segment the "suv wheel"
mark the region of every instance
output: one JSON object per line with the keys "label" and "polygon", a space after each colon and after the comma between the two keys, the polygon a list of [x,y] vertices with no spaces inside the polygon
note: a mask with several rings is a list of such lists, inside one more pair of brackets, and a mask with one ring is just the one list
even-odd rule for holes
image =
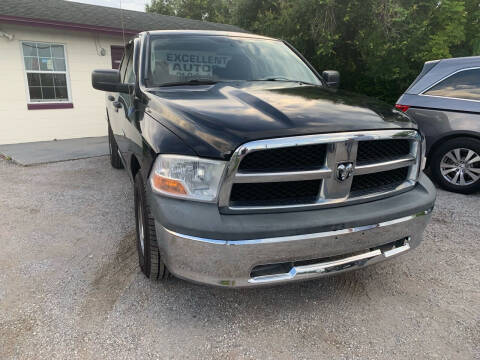
{"label": "suv wheel", "polygon": [[113,132],[109,124],[108,129],[108,137],[109,147],[110,161],[113,168],[118,169],[123,169],[124,167],[118,151],[118,147],[114,137]]}
{"label": "suv wheel", "polygon": [[446,141],[433,151],[431,159],[431,168],[432,174],[436,182],[443,188],[450,191],[467,194],[480,190],[480,141],[472,138],[457,138]]}
{"label": "suv wheel", "polygon": [[137,248],[139,259],[139,264],[142,271],[146,276],[152,280],[163,280],[168,278],[169,273],[161,257],[157,242],[155,223],[146,200],[146,193],[144,184],[140,172],[135,176],[134,189],[134,199],[135,209]]}

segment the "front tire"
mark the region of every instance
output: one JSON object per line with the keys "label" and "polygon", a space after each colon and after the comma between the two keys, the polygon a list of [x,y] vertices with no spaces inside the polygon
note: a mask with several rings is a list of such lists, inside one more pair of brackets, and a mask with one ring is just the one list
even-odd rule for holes
{"label": "front tire", "polygon": [[443,189],[458,193],[469,194],[480,190],[480,141],[472,138],[455,138],[446,141],[434,150],[431,157],[431,171],[434,179]]}
{"label": "front tire", "polygon": [[163,261],[158,247],[154,219],[151,214],[149,206],[146,200],[146,192],[144,183],[139,171],[135,176],[134,185],[134,197],[135,209],[137,249],[139,258],[139,264],[142,271],[146,276],[152,280],[164,280],[168,278],[169,273]]}

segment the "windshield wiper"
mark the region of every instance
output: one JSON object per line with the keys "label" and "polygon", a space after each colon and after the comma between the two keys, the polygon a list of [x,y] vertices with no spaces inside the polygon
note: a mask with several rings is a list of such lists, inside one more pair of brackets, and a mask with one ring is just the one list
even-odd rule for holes
{"label": "windshield wiper", "polygon": [[178,86],[187,85],[211,85],[219,83],[216,81],[204,79],[191,79],[193,80],[184,81],[174,82],[164,83],[157,86],[159,87]]}
{"label": "windshield wiper", "polygon": [[294,82],[309,85],[319,86],[321,84],[315,84],[307,82],[301,80],[297,80],[289,79],[285,77],[279,76],[275,77],[269,77],[260,79],[248,80],[251,81],[271,81],[290,82]]}

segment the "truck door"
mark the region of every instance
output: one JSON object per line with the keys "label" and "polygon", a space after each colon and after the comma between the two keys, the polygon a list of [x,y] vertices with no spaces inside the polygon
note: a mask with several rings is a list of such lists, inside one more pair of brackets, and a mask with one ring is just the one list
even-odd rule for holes
{"label": "truck door", "polygon": [[119,111],[121,114],[121,123],[125,144],[124,154],[122,154],[129,165],[131,154],[134,153],[141,155],[143,147],[142,140],[140,122],[143,118],[143,107],[139,105],[140,100],[135,96],[136,73],[138,54],[140,44],[135,41],[135,47],[129,53],[128,61],[123,82],[133,86],[129,87],[132,89],[130,93],[123,93],[119,95],[119,100],[123,106],[123,111]]}
{"label": "truck door", "polygon": [[[110,124],[117,144],[124,161],[128,161],[126,155],[128,148],[128,140],[124,131],[124,124],[128,115],[129,107],[129,93],[116,93],[111,93],[107,94]],[[121,81],[122,83],[126,83],[125,75],[132,52],[132,44],[127,44],[122,61],[119,68]]]}

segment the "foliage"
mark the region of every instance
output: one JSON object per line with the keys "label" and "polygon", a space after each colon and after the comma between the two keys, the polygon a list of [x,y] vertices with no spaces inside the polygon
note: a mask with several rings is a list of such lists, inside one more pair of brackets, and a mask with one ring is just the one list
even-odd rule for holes
{"label": "foliage", "polygon": [[232,17],[231,9],[233,9],[233,1],[227,0],[153,0],[151,4],[146,6],[147,12],[154,12],[166,15],[171,15],[200,20],[206,20],[214,22],[229,22]]}
{"label": "foliage", "polygon": [[339,70],[342,74],[342,88],[371,95],[393,103],[415,78],[421,70],[425,61],[458,56],[480,55],[480,0],[153,0],[147,11],[209,21],[234,24],[252,32],[284,39],[294,45],[318,70],[330,68]]}

